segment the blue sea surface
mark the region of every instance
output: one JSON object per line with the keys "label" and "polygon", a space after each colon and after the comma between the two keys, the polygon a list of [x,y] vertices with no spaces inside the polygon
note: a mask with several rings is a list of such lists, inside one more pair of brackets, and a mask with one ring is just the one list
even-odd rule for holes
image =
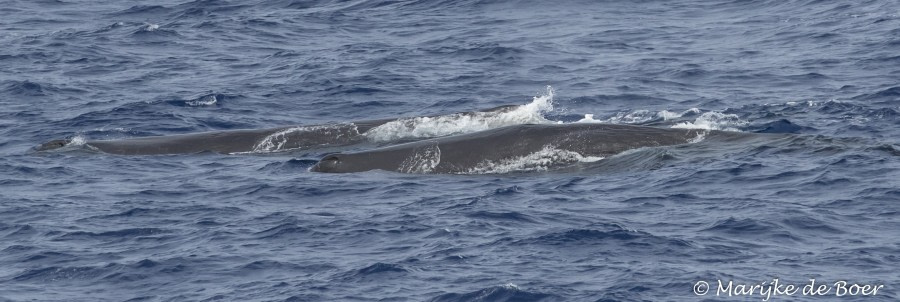
{"label": "blue sea surface", "polygon": [[[0,0],[0,297],[1,301],[761,301],[764,296],[697,295],[695,285],[720,281],[752,285],[778,281],[802,286],[810,282],[884,285],[874,296],[783,296],[773,296],[769,301],[895,301],[900,299],[900,4],[894,0],[830,1],[721,0],[701,1],[290,0],[254,1],[218,0],[102,1],[69,0]],[[585,121],[726,130],[748,133],[752,139],[703,141],[685,145],[647,149],[571,168],[472,175],[407,174],[381,171],[331,175],[307,171],[326,152],[312,150],[258,154],[114,155],[79,149],[60,152],[35,152],[35,145],[66,137],[99,140],[444,114],[549,100],[552,85],[552,109],[539,112],[546,119],[565,123]]]}

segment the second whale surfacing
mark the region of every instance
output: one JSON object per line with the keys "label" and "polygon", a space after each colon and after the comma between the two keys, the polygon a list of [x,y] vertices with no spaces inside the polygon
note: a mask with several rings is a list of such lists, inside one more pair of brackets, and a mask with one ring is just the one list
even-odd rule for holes
{"label": "second whale surfacing", "polygon": [[468,134],[425,140],[361,152],[332,154],[323,158],[309,170],[316,172],[341,173],[380,170],[408,173],[450,173],[459,174],[501,172],[542,169],[554,166],[582,161],[594,161],[626,151],[639,148],[676,145],[699,141],[712,131],[699,129],[679,129],[613,124],[522,124]]}

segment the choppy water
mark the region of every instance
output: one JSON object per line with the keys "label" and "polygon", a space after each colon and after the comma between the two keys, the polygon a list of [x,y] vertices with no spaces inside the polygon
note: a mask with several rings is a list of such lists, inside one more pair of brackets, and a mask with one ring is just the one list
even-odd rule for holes
{"label": "choppy water", "polygon": [[[885,285],[869,302],[900,299],[900,236],[900,129],[900,6],[894,1],[475,1],[113,1],[11,1],[0,6],[0,291],[0,300],[23,301],[373,301],[646,301],[743,300],[737,297],[694,296],[696,281],[732,280],[750,285],[774,279],[801,285],[811,279]],[[738,140],[710,140],[674,147],[647,149],[558,171],[475,175],[414,175],[378,171],[336,175],[306,171],[323,154],[312,152],[223,155],[116,156],[83,151],[34,153],[34,145],[56,138],[114,139],[216,130],[316,124],[467,111],[507,104],[535,104],[548,100],[545,86],[553,86],[552,110],[528,111],[547,121],[593,121],[743,131],[751,137]],[[457,126],[475,131],[479,124]]]}

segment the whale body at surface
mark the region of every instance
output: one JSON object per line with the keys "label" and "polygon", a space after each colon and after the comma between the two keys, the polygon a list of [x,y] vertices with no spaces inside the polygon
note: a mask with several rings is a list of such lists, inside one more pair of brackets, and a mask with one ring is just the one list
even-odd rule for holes
{"label": "whale body at surface", "polygon": [[431,139],[360,152],[331,154],[321,159],[311,170],[317,172],[342,173],[381,170],[411,173],[479,173],[497,171],[545,169],[552,166],[583,161],[594,161],[632,149],[683,144],[700,140],[712,131],[697,129],[679,129],[613,124],[522,124],[468,134]]}
{"label": "whale body at surface", "polygon": [[[226,154],[239,153],[262,153],[301,149],[311,149],[347,146],[368,141],[367,132],[378,127],[394,122],[403,124],[420,117],[412,118],[395,118],[342,123],[302,126],[292,126],[262,129],[227,130],[164,136],[155,136],[115,140],[88,140],[83,144],[88,149],[112,154],[131,155],[190,154],[190,153],[213,152]],[[483,115],[499,115],[510,112],[520,107],[520,105],[506,105],[484,110],[429,117],[467,117]],[[36,146],[35,151],[49,151],[62,148],[73,143],[73,139],[58,139]]]}

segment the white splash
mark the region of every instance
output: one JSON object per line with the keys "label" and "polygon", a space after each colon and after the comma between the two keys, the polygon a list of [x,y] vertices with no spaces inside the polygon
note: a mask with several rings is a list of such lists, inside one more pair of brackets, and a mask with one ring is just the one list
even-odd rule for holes
{"label": "white splash", "polygon": [[392,141],[413,138],[435,137],[480,131],[512,125],[523,124],[545,124],[554,122],[546,119],[543,114],[553,110],[553,90],[549,85],[544,95],[534,96],[532,102],[517,107],[507,111],[491,112],[460,113],[431,117],[424,117],[404,118],[389,122],[369,130],[363,135],[376,142]]}
{"label": "white splash", "polygon": [[399,171],[405,173],[430,173],[436,166],[440,164],[441,158],[441,150],[437,144],[433,144],[414,151],[416,153],[411,157],[406,159],[400,166]]}
{"label": "white splash", "polygon": [[737,114],[728,114],[712,111],[703,113],[692,122],[682,122],[674,125],[670,128],[693,129],[719,130],[732,131],[741,131],[737,128],[746,126],[748,122],[741,120]]}
{"label": "white splash", "polygon": [[601,123],[624,124],[638,124],[660,119],[664,121],[669,120],[677,119],[689,114],[699,114],[700,110],[697,108],[691,108],[682,112],[672,112],[667,110],[663,110],[658,112],[653,112],[649,110],[637,110],[629,112],[620,112],[613,116],[606,119],[594,119],[594,114],[585,114],[585,118],[575,122],[578,123]]}
{"label": "white splash", "polygon": [[630,112],[622,112],[618,113],[614,116],[604,120],[598,121],[600,122],[618,124],[631,124],[642,123],[647,122],[656,118],[657,114],[652,112],[648,110],[637,110]]}
{"label": "white splash", "polygon": [[101,151],[97,148],[87,143],[87,139],[83,135],[79,134],[70,139],[64,146],[59,149],[59,151],[68,150],[75,150],[84,148],[90,150],[97,151]]}
{"label": "white splash", "polygon": [[679,118],[684,115],[682,114],[684,113],[681,114],[673,112],[667,110],[663,110],[659,112],[656,115],[664,120],[669,120]]}
{"label": "white splash", "polygon": [[574,123],[602,123],[602,121],[601,120],[597,120],[593,118],[595,116],[592,114],[585,114],[585,117],[580,120],[579,120]]}
{"label": "white splash", "polygon": [[696,108],[691,108],[679,113],[671,112],[667,110],[660,111],[657,115],[659,117],[663,119],[664,120],[670,120],[680,118],[685,116],[686,115],[693,114],[693,115],[701,113],[700,109]]}
{"label": "white splash", "polygon": [[688,140],[687,142],[690,144],[698,143],[704,141],[707,135],[708,135],[709,131],[698,131],[696,136],[695,137]]}
{"label": "white splash", "polygon": [[71,138],[71,140],[63,147],[78,147],[82,146],[86,144],[86,140],[84,136],[80,135],[76,135],[76,136]]}
{"label": "white splash", "polygon": [[159,29],[160,26],[157,24],[152,24],[148,23],[144,29],[146,31],[151,32],[156,30]]}
{"label": "white splash", "polygon": [[578,162],[595,162],[603,159],[605,157],[585,156],[573,151],[559,149],[549,145],[536,152],[523,156],[495,161],[485,161],[466,171],[459,174],[500,174],[514,172],[537,171],[546,171],[550,168],[558,165],[571,164]]}
{"label": "white splash", "polygon": [[[818,105],[820,103],[811,100],[809,101],[804,102],[798,101],[789,101],[783,104],[786,106],[790,106],[792,107],[800,105],[805,105],[808,107],[814,107]],[[767,102],[766,106],[779,106],[779,104],[768,104]]]}
{"label": "white splash", "polygon": [[218,101],[215,95],[207,95],[194,100],[192,100],[185,102],[186,105],[194,107],[205,106],[209,106],[217,104]]}

